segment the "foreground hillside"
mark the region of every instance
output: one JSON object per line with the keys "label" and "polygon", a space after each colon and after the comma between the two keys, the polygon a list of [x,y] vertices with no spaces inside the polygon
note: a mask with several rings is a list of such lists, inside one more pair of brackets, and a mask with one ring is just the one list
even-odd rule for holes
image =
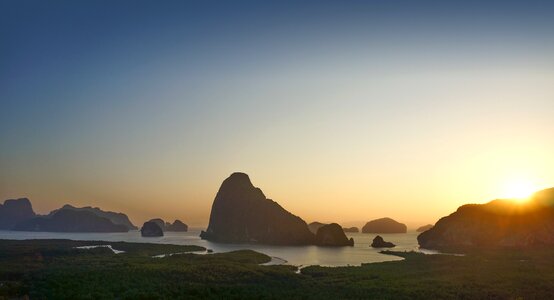
{"label": "foreground hillside", "polygon": [[[268,256],[247,250],[212,255],[182,254],[153,259],[152,255],[202,250],[202,247],[149,244],[69,241],[65,240],[42,240],[20,241],[0,240],[0,300],[27,295],[32,299],[188,299],[222,298],[229,299],[262,298],[287,299],[292,298],[321,299],[327,298],[378,299],[554,299],[554,261],[549,250],[534,249],[524,253],[514,250],[472,252],[464,256],[440,255],[425,255],[417,253],[389,253],[406,257],[404,261],[369,264],[358,267],[327,268],[314,266],[302,269],[302,274],[296,274],[293,266],[264,266],[259,264],[271,260]],[[121,254],[114,254],[109,248],[79,249],[75,246],[110,244],[114,250],[126,251]]]}

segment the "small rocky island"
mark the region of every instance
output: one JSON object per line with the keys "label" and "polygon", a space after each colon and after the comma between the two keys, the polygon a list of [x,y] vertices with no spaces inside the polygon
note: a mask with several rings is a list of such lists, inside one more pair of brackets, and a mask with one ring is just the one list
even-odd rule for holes
{"label": "small rocky island", "polygon": [[163,219],[159,218],[154,218],[156,219],[152,219],[148,222],[153,222],[157,224],[165,232],[187,232],[188,230],[188,225],[179,220],[175,220],[173,223],[165,222]]}
{"label": "small rocky island", "polygon": [[434,227],[433,226],[432,224],[431,224],[427,224],[429,225],[420,226],[422,227],[417,228],[416,232],[424,232]]}
{"label": "small rocky island", "polygon": [[362,231],[364,233],[407,233],[407,226],[394,220],[390,218],[379,218],[381,219],[376,219],[368,222],[363,226]]}
{"label": "small rocky island", "polygon": [[512,247],[525,248],[543,245],[554,246],[554,187],[536,193],[526,203],[520,203],[507,199],[498,199],[485,204],[470,204],[459,207],[456,212],[439,220],[434,227],[418,235],[418,242],[421,247],[431,249],[475,248],[488,247]]}
{"label": "small rocky island", "polygon": [[212,241],[230,243],[257,243],[287,245],[309,245],[315,243],[315,236],[309,229],[305,221],[287,211],[276,202],[266,198],[262,191],[252,184],[247,174],[243,173],[234,173],[224,180],[213,202],[208,229],[201,232],[201,238]]}
{"label": "small rocky island", "polygon": [[324,225],[320,227],[317,231],[316,238],[316,245],[323,246],[354,246],[354,242],[353,238],[348,239],[343,231],[341,226],[336,223],[331,223],[333,224]]}
{"label": "small rocky island", "polygon": [[373,240],[371,246],[371,247],[376,248],[391,248],[397,246],[391,242],[384,241],[384,240],[381,236],[377,235]]}
{"label": "small rocky island", "polygon": [[346,233],[357,233],[359,232],[359,228],[357,227],[343,227],[343,231]]}
{"label": "small rocky island", "polygon": [[148,221],[143,224],[143,225],[141,229],[141,236],[146,237],[159,237],[164,236],[163,230],[162,229],[156,222],[152,221]]}

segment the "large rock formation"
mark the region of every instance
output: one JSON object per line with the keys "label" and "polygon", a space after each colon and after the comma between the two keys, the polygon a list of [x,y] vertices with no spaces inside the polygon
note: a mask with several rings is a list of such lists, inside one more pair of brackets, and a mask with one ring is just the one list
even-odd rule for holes
{"label": "large rock formation", "polygon": [[173,224],[164,221],[163,219],[159,218],[154,218],[156,219],[152,219],[148,222],[153,222],[157,224],[163,231],[167,231],[184,232],[188,231],[188,225],[179,220],[175,220]]}
{"label": "large rock formation", "polygon": [[315,241],[316,245],[323,246],[354,246],[354,241],[352,238],[348,239],[343,231],[341,226],[335,223],[331,223],[333,224],[324,225],[319,228],[317,232]]}
{"label": "large rock formation", "polygon": [[314,234],[316,234],[319,229],[320,228],[328,224],[317,222],[313,222],[309,224],[308,223],[308,227],[310,231]]}
{"label": "large rock formation", "polygon": [[208,229],[201,232],[201,238],[217,242],[238,243],[258,243],[288,245],[305,245],[314,243],[315,237],[309,230],[307,224],[299,217],[288,212],[277,203],[267,198],[260,189],[253,186],[247,174],[241,173],[234,173],[224,180],[213,202]]}
{"label": "large rock formation", "polygon": [[142,228],[141,229],[141,235],[144,237],[159,237],[164,235],[162,228],[156,222],[150,221],[148,221],[144,223]]}
{"label": "large rock formation", "polygon": [[112,223],[126,226],[128,230],[135,230],[139,228],[132,224],[127,215],[121,213],[108,211],[104,211],[99,208],[95,207],[94,208],[89,206],[87,207],[78,208],[68,204],[66,204],[62,208],[53,211],[49,214],[52,215],[60,210],[66,210],[85,211],[89,211],[100,217],[109,219]]}
{"label": "large rock formation", "polygon": [[358,233],[359,231],[360,230],[356,227],[348,227],[350,228],[343,227],[343,231],[346,233]]}
{"label": "large rock formation", "polygon": [[554,188],[538,192],[525,203],[520,203],[510,200],[500,199],[484,204],[470,204],[459,207],[457,211],[446,217],[441,218],[431,229],[422,233],[418,236],[419,245],[424,248],[435,249],[475,248],[488,247],[529,247],[539,245],[554,246]]}
{"label": "large rock formation", "polygon": [[431,224],[427,224],[429,225],[420,226],[422,227],[417,228],[416,232],[423,232],[428,230],[432,228],[434,226]]}
{"label": "large rock formation", "polygon": [[397,246],[391,242],[386,242],[381,236],[377,235],[373,240],[371,246],[371,247],[376,248],[391,248]]}
{"label": "large rock formation", "polygon": [[363,234],[364,233],[407,233],[407,226],[394,220],[390,218],[381,218],[379,219],[373,220],[366,223],[362,229]]}
{"label": "large rock formation", "polygon": [[126,226],[119,224],[113,224],[109,219],[97,216],[97,215],[89,211],[83,210],[69,210],[63,209],[47,216],[39,216],[17,223],[13,229],[19,231],[37,231],[60,232],[126,232],[129,230]]}
{"label": "large rock formation", "polygon": [[4,201],[4,204],[0,204],[0,229],[4,230],[8,230],[13,228],[17,223],[33,218],[35,214],[32,208],[31,202],[26,198],[21,198],[19,199],[9,199]]}

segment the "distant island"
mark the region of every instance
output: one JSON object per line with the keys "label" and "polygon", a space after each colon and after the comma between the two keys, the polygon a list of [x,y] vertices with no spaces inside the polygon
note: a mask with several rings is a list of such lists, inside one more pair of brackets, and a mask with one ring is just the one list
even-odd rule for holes
{"label": "distant island", "polygon": [[[216,242],[233,243],[257,243],[281,245],[304,245],[325,244],[325,246],[342,246],[351,244],[350,240],[345,243],[345,237],[341,227],[337,225],[341,233],[336,231],[336,226],[327,227],[318,225],[316,233],[311,232],[306,222],[299,217],[290,213],[273,200],[267,199],[261,190],[252,184],[247,174],[238,172],[232,174],[224,180],[213,202],[208,229],[201,232],[200,238]],[[323,232],[319,231],[324,228]]]}
{"label": "distant island", "polygon": [[184,232],[188,231],[188,225],[184,223],[180,220],[176,220],[172,223],[167,222],[160,218],[157,218],[149,220],[149,222],[153,222],[157,224],[163,231],[168,231],[168,232],[172,231],[179,232]]}
{"label": "distant island", "polygon": [[470,204],[459,207],[456,212],[440,219],[434,227],[418,235],[418,242],[421,247],[433,249],[471,248],[494,247],[513,247],[526,248],[543,245],[554,245],[554,187],[535,193],[526,203],[520,203],[507,199],[498,199],[485,204]]}
{"label": "distant island", "polygon": [[104,211],[98,208],[87,207],[79,208],[69,205],[65,205],[59,209],[53,210],[47,215],[38,215],[34,213],[30,199],[25,198],[6,200],[3,205],[0,205],[0,229],[19,231],[38,231],[61,232],[128,232],[126,231],[137,229],[125,214],[116,212]]}
{"label": "distant island", "polygon": [[394,220],[390,218],[381,218],[377,219],[367,222],[362,228],[362,233],[407,233],[407,226]]}
{"label": "distant island", "polygon": [[429,224],[422,226],[416,229],[416,232],[423,232],[428,230],[432,228],[435,225]]}
{"label": "distant island", "polygon": [[357,233],[359,232],[359,228],[357,227],[343,227],[343,231],[346,233]]}

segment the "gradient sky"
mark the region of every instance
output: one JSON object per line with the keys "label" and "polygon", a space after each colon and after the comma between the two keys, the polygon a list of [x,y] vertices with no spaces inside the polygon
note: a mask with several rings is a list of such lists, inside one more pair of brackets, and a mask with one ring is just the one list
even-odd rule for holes
{"label": "gradient sky", "polygon": [[246,172],[267,196],[306,220],[358,225],[371,219],[388,215],[413,227],[434,222],[466,202],[480,203],[499,197],[510,197],[514,184],[537,189],[554,186],[554,2],[522,1],[364,1],[224,1],[49,1],[1,0],[0,9],[0,199],[29,197],[38,213],[45,213],[66,203],[79,206],[90,205],[127,213],[137,225],[150,218],[181,219],[191,225],[206,226],[213,199],[221,182],[234,171]]}

